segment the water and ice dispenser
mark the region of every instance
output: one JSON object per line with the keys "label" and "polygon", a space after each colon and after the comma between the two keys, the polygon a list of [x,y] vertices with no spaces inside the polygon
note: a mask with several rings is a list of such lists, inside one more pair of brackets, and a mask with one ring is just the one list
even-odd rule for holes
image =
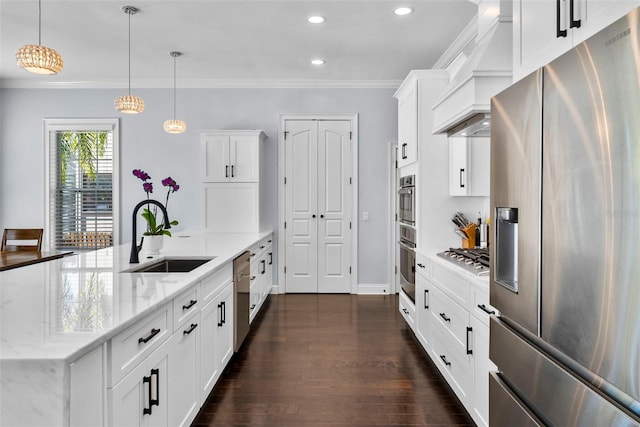
{"label": "water and ice dispenser", "polygon": [[496,236],[495,247],[494,278],[495,282],[517,294],[518,291],[518,273],[517,269],[518,251],[518,208],[497,207],[495,218]]}

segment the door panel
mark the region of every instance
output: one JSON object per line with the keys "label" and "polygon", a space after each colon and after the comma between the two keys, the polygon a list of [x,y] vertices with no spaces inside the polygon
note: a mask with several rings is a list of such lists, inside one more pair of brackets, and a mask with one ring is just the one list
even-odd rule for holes
{"label": "door panel", "polygon": [[232,181],[239,182],[257,182],[259,178],[256,173],[259,169],[259,144],[254,137],[239,136],[235,136],[230,139],[229,154],[230,169],[229,174]]}
{"label": "door panel", "polygon": [[350,273],[351,235],[349,225],[352,204],[350,187],[351,175],[351,142],[350,138],[351,126],[351,121],[318,121],[318,196],[319,203],[318,207],[320,214],[324,216],[320,221],[318,240],[319,253],[325,254],[318,259],[318,292],[335,293],[350,293]]}
{"label": "door panel", "polygon": [[204,172],[204,182],[226,182],[229,180],[227,174],[229,163],[229,137],[225,136],[211,136],[204,141],[205,147]]}
{"label": "door panel", "polygon": [[285,218],[287,225],[285,232],[287,241],[286,248],[287,269],[286,276],[286,292],[317,292],[317,163],[315,154],[317,150],[317,139],[316,122],[308,120],[306,121],[288,121],[285,129],[288,133],[285,143],[285,168],[288,181],[285,187]]}

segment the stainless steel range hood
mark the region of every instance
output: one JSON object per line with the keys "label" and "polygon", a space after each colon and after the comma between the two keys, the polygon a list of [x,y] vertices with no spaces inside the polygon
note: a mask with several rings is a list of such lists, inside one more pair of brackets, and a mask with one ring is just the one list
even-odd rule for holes
{"label": "stainless steel range hood", "polygon": [[448,136],[490,136],[490,98],[512,84],[512,24],[510,16],[498,16],[492,24],[478,38],[475,46],[466,61],[452,79],[444,94],[433,106],[434,116],[434,134],[447,133]]}

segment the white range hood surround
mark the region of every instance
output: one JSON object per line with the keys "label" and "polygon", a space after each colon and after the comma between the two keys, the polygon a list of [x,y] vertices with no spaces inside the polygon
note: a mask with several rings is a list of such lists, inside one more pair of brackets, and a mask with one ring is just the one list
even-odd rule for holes
{"label": "white range hood surround", "polygon": [[[497,16],[495,20],[483,33],[479,35],[475,46],[465,63],[461,66],[442,96],[433,106],[434,116],[434,134],[447,133],[451,136],[489,136],[489,126],[485,124],[490,112],[490,98],[512,84],[512,16]],[[476,126],[470,128],[472,124]]]}

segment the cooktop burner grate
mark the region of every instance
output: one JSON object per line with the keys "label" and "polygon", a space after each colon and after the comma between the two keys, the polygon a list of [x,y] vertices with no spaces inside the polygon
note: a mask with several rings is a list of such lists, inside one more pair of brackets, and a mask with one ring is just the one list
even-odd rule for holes
{"label": "cooktop burner grate", "polygon": [[475,248],[471,249],[457,248],[450,248],[449,250],[436,254],[439,256],[452,262],[473,274],[480,275],[487,275],[489,272],[489,252],[488,248]]}

